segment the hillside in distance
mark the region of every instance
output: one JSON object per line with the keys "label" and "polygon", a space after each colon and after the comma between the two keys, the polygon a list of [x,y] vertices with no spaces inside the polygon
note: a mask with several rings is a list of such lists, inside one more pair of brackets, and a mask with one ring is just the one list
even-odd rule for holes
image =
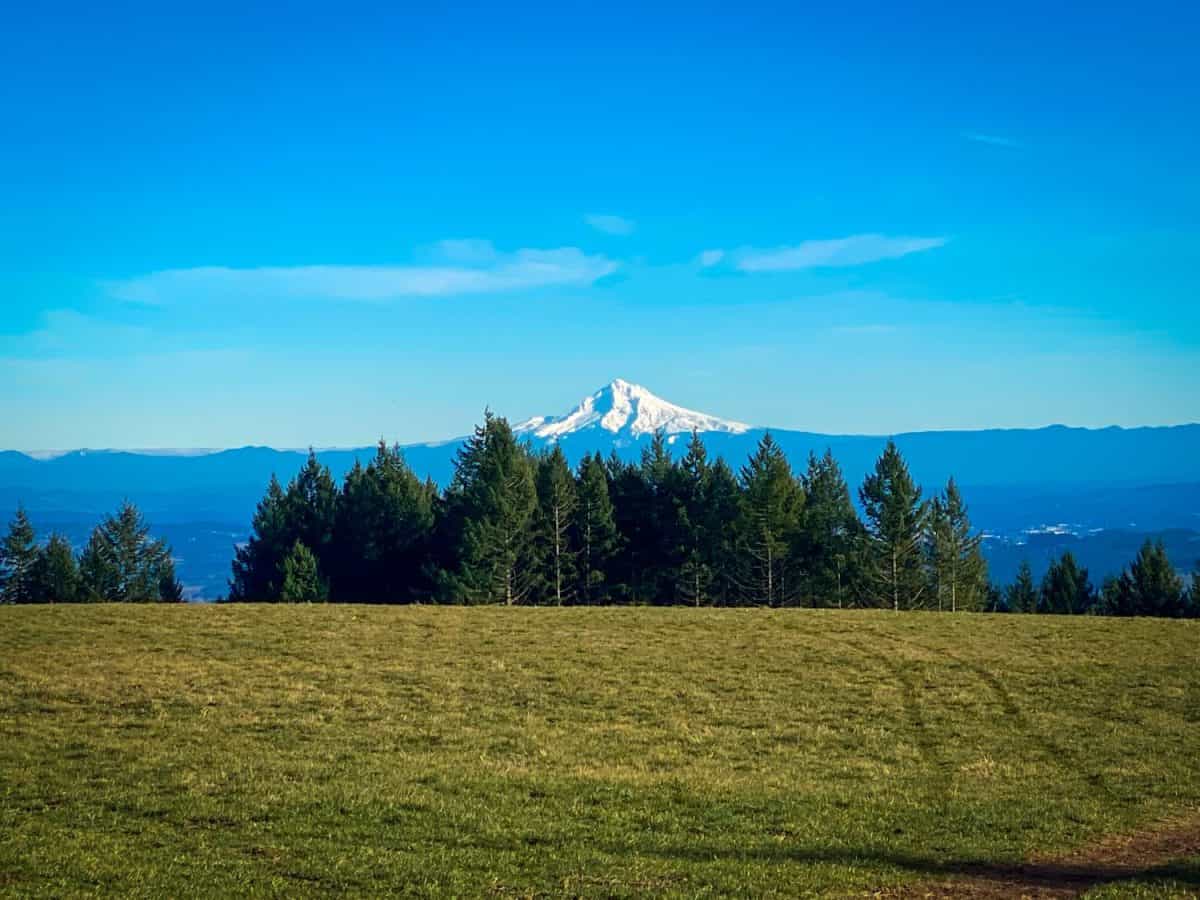
{"label": "hillside in distance", "polygon": [[[1041,428],[911,432],[893,435],[917,479],[929,486],[939,485],[952,474],[964,485],[1096,485],[1119,486],[1200,482],[1200,423],[1176,426],[1090,429],[1055,425]],[[597,451],[635,460],[656,431],[662,431],[676,450],[693,430],[701,433],[709,452],[739,466],[768,429],[798,469],[803,467],[809,453],[832,449],[852,484],[858,482],[875,462],[889,435],[839,435],[752,426],[668,403],[641,386],[619,379],[588,396],[564,415],[536,417],[513,424],[514,431],[537,449],[559,444],[572,462]],[[284,480],[299,467],[304,452],[251,446],[219,451],[155,451],[79,450],[53,455],[29,455],[11,451],[0,452],[0,487],[47,491],[124,491],[171,494],[200,490],[213,493],[217,502],[226,489],[240,490],[248,483],[260,489],[273,470]],[[464,437],[439,442],[404,445],[405,457],[418,474],[446,485],[453,473],[453,457]],[[375,447],[324,450],[317,453],[338,476]]]}
{"label": "hillside in distance", "polygon": [[[952,475],[963,488],[977,526],[989,534],[996,577],[1005,578],[1036,535],[1035,569],[1066,540],[1085,541],[1098,531],[1127,533],[1129,537],[1092,562],[1102,574],[1146,533],[1174,530],[1181,566],[1191,565],[1192,536],[1200,527],[1200,424],[1166,427],[1085,429],[1056,426],[1034,429],[916,432],[894,436],[916,479],[933,493]],[[0,515],[23,502],[40,531],[60,530],[80,544],[95,521],[125,498],[135,501],[175,546],[184,580],[206,597],[222,593],[234,542],[244,540],[254,508],[273,472],[285,482],[301,467],[304,452],[245,446],[224,451],[75,451],[47,456],[0,451]],[[538,449],[559,444],[573,464],[594,451],[636,460],[656,432],[664,432],[673,453],[681,454],[692,430],[700,433],[711,455],[724,457],[736,470],[748,457],[767,429],[678,406],[638,385],[619,379],[590,394],[565,414],[540,416],[514,424],[516,433]],[[882,450],[887,436],[831,435],[782,429],[769,429],[797,470],[803,470],[809,454],[833,450],[852,488],[859,484]],[[444,486],[452,478],[454,457],[463,437],[442,442],[408,445],[403,450],[412,469]],[[375,451],[372,446],[318,452],[338,479],[358,460],[366,461]]]}

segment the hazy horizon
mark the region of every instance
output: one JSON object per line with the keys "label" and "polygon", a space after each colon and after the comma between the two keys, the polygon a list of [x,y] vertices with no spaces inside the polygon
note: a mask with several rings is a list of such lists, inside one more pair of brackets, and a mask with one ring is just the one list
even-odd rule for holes
{"label": "hazy horizon", "polygon": [[[202,455],[249,448],[264,448],[285,452],[307,452],[310,448],[319,452],[360,449],[372,446],[381,439],[389,444],[398,443],[403,446],[439,445],[457,441],[467,436],[470,429],[470,424],[458,433],[437,438],[408,441],[383,435],[345,444],[329,445],[313,443],[283,446],[250,440],[225,446],[189,447],[78,446],[50,448],[42,447],[34,448],[4,447],[0,450],[15,450],[39,459],[78,451],[101,452],[125,452],[152,455]],[[882,438],[921,433],[1021,430],[1033,431],[1060,428],[1097,431],[1116,428],[1126,430],[1186,427],[1200,424],[1194,421],[1167,423],[1146,423],[1130,425],[1108,425],[1090,426],[1056,422],[1033,425],[1000,427],[911,429],[891,432],[822,432],[811,429],[786,429],[770,424],[746,423],[751,430],[798,431],[840,437]],[[546,416],[554,417],[571,412],[566,409],[520,417],[507,416],[502,409],[492,405],[492,410],[515,425],[530,419]],[[706,413],[711,411],[701,409],[694,411]],[[736,415],[721,418],[737,419]],[[480,414],[475,421],[483,419]]]}

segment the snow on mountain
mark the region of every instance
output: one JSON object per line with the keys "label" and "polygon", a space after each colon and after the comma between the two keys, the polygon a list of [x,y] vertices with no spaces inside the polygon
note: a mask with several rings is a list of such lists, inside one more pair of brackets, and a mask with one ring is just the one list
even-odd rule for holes
{"label": "snow on mountain", "polygon": [[553,442],[570,435],[585,431],[603,431],[633,439],[660,431],[670,434],[697,432],[721,432],[731,434],[744,434],[752,426],[680,407],[659,397],[640,385],[618,379],[584,399],[566,415],[558,417],[535,417],[515,425],[514,432]]}

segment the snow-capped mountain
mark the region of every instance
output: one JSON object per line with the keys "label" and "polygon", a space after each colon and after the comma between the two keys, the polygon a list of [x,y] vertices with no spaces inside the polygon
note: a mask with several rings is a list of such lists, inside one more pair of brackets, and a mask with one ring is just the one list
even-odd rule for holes
{"label": "snow-capped mountain", "polygon": [[[995,579],[1009,581],[1023,558],[1036,565],[1068,547],[1079,554],[1096,578],[1121,570],[1147,534],[1162,532],[1172,544],[1172,558],[1187,562],[1200,552],[1200,424],[1173,427],[1094,430],[1064,427],[896,434],[914,478],[933,494],[952,474],[967,493],[975,525],[1004,540],[991,539],[985,544]],[[225,593],[234,543],[244,540],[257,502],[273,473],[285,484],[303,465],[306,453],[253,446],[221,451],[78,451],[32,455],[0,449],[0,517],[23,505],[43,534],[58,529],[80,546],[98,519],[127,499],[134,501],[181,555],[179,576],[206,598]],[[764,430],[677,406],[632,383],[618,380],[584,399],[565,416],[531,418],[514,428],[537,451],[559,443],[572,467],[592,452],[636,463],[656,430],[666,431],[673,456],[681,455],[691,430],[701,433],[710,459],[722,458],[736,471],[753,452]],[[873,466],[887,439],[881,436],[820,434],[772,428],[773,437],[796,471],[804,471],[810,453],[833,451],[853,492]],[[419,477],[449,485],[462,438],[404,446],[405,459]],[[368,462],[377,450],[372,446],[317,452],[339,482],[356,462]],[[1068,515],[1072,526],[1039,524],[1062,522]]]}
{"label": "snow-capped mountain", "polygon": [[744,434],[752,429],[749,425],[684,408],[662,399],[643,387],[617,378],[608,385],[585,398],[566,415],[555,417],[543,416],[529,419],[514,426],[515,433],[552,443],[582,432],[606,432],[616,437],[634,440],[661,431],[669,435],[695,431],[705,433]]}

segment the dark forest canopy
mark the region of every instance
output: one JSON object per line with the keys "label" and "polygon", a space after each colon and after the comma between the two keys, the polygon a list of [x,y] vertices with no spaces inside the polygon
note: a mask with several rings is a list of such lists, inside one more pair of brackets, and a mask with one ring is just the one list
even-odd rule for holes
{"label": "dark forest canopy", "polygon": [[573,470],[558,446],[539,452],[518,440],[506,420],[488,413],[456,455],[454,477],[444,491],[414,475],[399,448],[380,442],[373,460],[350,470],[341,487],[313,453],[286,489],[273,478],[254,515],[252,537],[236,552],[230,601],[330,600],[334,602],[551,604],[754,605],[780,606],[1185,615],[1193,605],[1160,545],[1147,545],[1127,573],[1096,592],[1069,552],[1054,563],[1040,586],[1028,575],[1006,590],[989,584],[980,542],[954,478],[936,497],[924,498],[896,444],[889,442],[858,490],[861,517],[835,456],[810,454],[806,470],[797,474],[769,432],[737,472],[721,458],[711,459],[700,436],[694,433],[682,458],[673,458],[663,434],[655,435],[636,463],[592,453]]}
{"label": "dark forest canopy", "polygon": [[[340,486],[314,453],[286,487],[273,477],[254,514],[250,539],[236,551],[230,584],[230,601],[584,605],[621,604],[923,609],[1188,617],[1200,611],[1200,579],[1190,575],[1190,591],[1160,544],[1147,543],[1124,572],[1097,589],[1069,551],[1053,562],[1039,585],[1026,564],[1007,588],[990,585],[980,539],[953,477],[935,497],[925,498],[895,443],[889,441],[858,489],[858,507],[833,453],[810,454],[805,471],[796,473],[769,431],[736,472],[723,458],[710,458],[700,435],[693,433],[682,458],[671,455],[664,434],[654,435],[636,463],[591,453],[573,469],[558,445],[539,452],[517,439],[506,420],[488,413],[456,455],[454,476],[445,490],[414,475],[399,447],[380,442],[369,464],[354,463]],[[79,557],[59,534],[40,545],[24,512],[19,508],[0,547],[0,603],[182,600],[169,546],[153,537],[137,508],[127,502],[97,527]]]}

